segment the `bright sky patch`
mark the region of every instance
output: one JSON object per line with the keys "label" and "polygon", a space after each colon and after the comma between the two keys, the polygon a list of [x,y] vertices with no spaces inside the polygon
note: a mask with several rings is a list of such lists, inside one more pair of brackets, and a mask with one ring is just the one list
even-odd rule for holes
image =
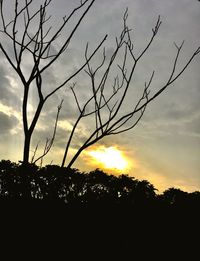
{"label": "bright sky patch", "polygon": [[110,147],[106,148],[105,147],[101,147],[94,150],[88,152],[88,155],[92,157],[96,164],[97,163],[102,164],[104,168],[110,169],[125,170],[128,166],[128,162],[123,155],[121,151],[114,147]]}

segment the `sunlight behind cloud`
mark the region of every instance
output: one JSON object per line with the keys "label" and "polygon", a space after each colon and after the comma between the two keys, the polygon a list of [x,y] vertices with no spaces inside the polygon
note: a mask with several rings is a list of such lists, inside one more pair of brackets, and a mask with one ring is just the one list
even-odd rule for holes
{"label": "sunlight behind cloud", "polygon": [[103,146],[101,146],[97,148],[97,149],[89,151],[87,153],[91,158],[91,159],[95,165],[99,165],[106,169],[125,170],[128,168],[129,163],[128,161],[120,150],[115,147],[109,147],[107,148]]}

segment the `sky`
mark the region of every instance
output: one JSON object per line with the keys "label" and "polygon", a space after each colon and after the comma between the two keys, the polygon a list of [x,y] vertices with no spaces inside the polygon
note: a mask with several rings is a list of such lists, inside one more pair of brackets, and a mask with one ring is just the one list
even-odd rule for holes
{"label": "sky", "polygon": [[[166,82],[171,72],[176,50],[174,43],[180,44],[185,40],[176,70],[180,70],[200,44],[200,32],[199,28],[200,10],[200,3],[195,0],[101,0],[97,0],[92,7],[76,32],[66,51],[59,60],[45,73],[43,83],[43,90],[46,94],[81,65],[84,61],[85,45],[89,42],[89,53],[94,49],[107,33],[108,37],[104,44],[107,63],[116,46],[115,37],[119,36],[123,27],[123,14],[128,6],[128,17],[127,22],[132,34],[135,54],[139,54],[145,47],[152,34],[152,29],[155,25],[158,15],[161,16],[162,23],[158,33],[151,47],[138,64],[136,72],[130,85],[130,89],[125,102],[121,109],[121,114],[127,112],[139,98],[140,92],[154,69],[155,76],[150,87],[152,94]],[[140,179],[145,179],[151,182],[160,192],[170,187],[175,187],[187,191],[200,190],[200,107],[199,103],[200,97],[200,54],[193,61],[181,77],[170,86],[148,106],[143,117],[134,129],[120,134],[106,137],[81,154],[79,158],[73,166],[81,170],[86,171],[103,166],[91,157],[91,151],[113,147],[118,149],[129,163],[125,173]],[[78,116],[78,109],[70,88],[76,80],[76,92],[81,106],[86,101],[91,90],[90,80],[86,73],[82,72],[75,80],[69,83],[47,101],[40,118],[32,142],[32,152],[39,141],[39,153],[43,150],[46,138],[52,135],[57,108],[62,99],[64,100],[58,123],[56,138],[54,145],[44,162],[48,165],[52,160],[54,164],[60,164],[62,159],[67,139],[74,122]],[[22,152],[23,136],[21,111],[23,88],[16,74],[12,69],[0,51],[0,159],[9,159],[17,162],[22,159]],[[52,16],[51,21],[54,30],[62,22],[63,16],[78,5],[81,1],[63,0],[53,0],[48,11]],[[94,117],[86,117],[77,128],[71,148],[69,156],[71,156],[88,136],[95,123]],[[33,116],[34,108],[38,101],[36,93],[33,86],[29,98],[29,117]],[[31,59],[28,55],[23,62],[23,71],[27,76],[31,67]],[[68,28],[60,37],[53,48],[57,50],[73,24],[74,19]],[[100,64],[102,60],[102,48],[91,62],[93,66]],[[11,43],[0,33],[0,40],[6,47],[8,51],[12,52]],[[9,0],[5,12],[7,20],[12,13],[13,0]],[[112,71],[107,83],[107,88],[112,88],[115,71]],[[117,175],[121,172],[111,169],[106,170]],[[124,57],[120,53],[118,62]],[[39,1],[33,1],[36,8]],[[96,75],[96,80],[100,80],[100,75]]]}

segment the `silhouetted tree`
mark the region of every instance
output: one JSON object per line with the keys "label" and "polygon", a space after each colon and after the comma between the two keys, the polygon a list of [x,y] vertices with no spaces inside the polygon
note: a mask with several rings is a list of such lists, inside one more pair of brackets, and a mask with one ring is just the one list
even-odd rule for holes
{"label": "silhouetted tree", "polygon": [[[170,188],[166,190],[161,194],[156,194],[156,190],[152,184],[146,180],[139,180],[124,174],[118,176],[110,175],[99,169],[86,173],[82,173],[77,169],[62,168],[56,165],[50,165],[40,168],[33,164],[29,164],[29,168],[25,168],[21,165],[3,160],[0,163],[0,207],[5,201],[15,207],[19,206],[21,210],[23,209],[28,211],[53,214],[52,212],[58,211],[61,215],[70,208],[71,210],[74,208],[80,210],[79,214],[85,214],[80,209],[90,211],[93,218],[102,216],[103,220],[107,216],[113,217],[117,216],[119,221],[125,222],[124,227],[128,227],[129,222],[143,220],[146,226],[158,218],[164,219],[168,217],[172,221],[177,222],[176,213],[179,219],[183,215],[197,220],[200,206],[200,192],[196,191],[191,193],[186,192],[176,188]],[[73,216],[75,212],[71,211]]]}
{"label": "silhouetted tree", "polygon": [[167,202],[167,204],[175,208],[180,207],[182,207],[187,206],[188,194],[187,192],[180,190],[182,189],[174,188],[169,188],[163,192],[163,197],[165,202]]}
{"label": "silhouetted tree", "polygon": [[[31,140],[42,111],[47,101],[62,88],[72,81],[81,71],[85,70],[90,82],[89,97],[84,104],[80,104],[77,91],[73,83],[71,89],[79,114],[75,121],[67,142],[62,161],[62,167],[64,167],[75,131],[82,120],[86,117],[91,117],[94,121],[94,127],[88,135],[86,139],[77,150],[67,166],[70,168],[84,149],[99,141],[106,136],[119,134],[134,128],[138,123],[142,117],[148,104],[161,94],[167,87],[175,82],[183,73],[194,58],[200,51],[200,47],[197,48],[186,63],[178,70],[177,65],[183,45],[183,43],[179,46],[175,43],[176,53],[175,58],[172,64],[172,68],[168,78],[158,91],[150,96],[150,88],[152,84],[154,76],[154,72],[152,72],[148,80],[144,84],[142,94],[128,112],[122,113],[122,108],[126,101],[126,97],[128,92],[131,87],[133,78],[138,64],[149,48],[154,40],[157,34],[161,24],[160,16],[158,17],[150,38],[145,48],[136,55],[133,43],[131,31],[127,24],[128,15],[128,11],[125,12],[123,19],[123,28],[121,34],[116,39],[116,44],[113,48],[113,52],[110,58],[106,57],[106,50],[103,48],[102,61],[97,65],[92,64],[92,60],[105,42],[107,35],[100,42],[89,54],[89,45],[87,44],[85,50],[85,60],[72,74],[68,76],[52,90],[44,92],[44,84],[45,80],[44,73],[48,71],[59,58],[69,49],[69,45],[80,25],[90,9],[96,0],[88,0],[80,1],[79,5],[70,12],[69,16],[64,16],[60,25],[54,31],[49,24],[51,16],[48,16],[48,8],[53,0],[44,0],[35,6],[33,6],[33,0],[21,1],[15,0],[11,3],[4,0],[0,1],[1,36],[0,49],[6,59],[18,76],[21,82],[23,90],[22,105],[22,111],[24,138],[23,151],[23,164],[27,165],[30,160],[30,155]],[[35,148],[31,162],[35,162],[45,156],[51,148],[55,138],[55,133],[57,129],[58,115],[62,104],[59,105],[52,138],[47,140],[44,151],[40,157],[36,155],[38,146]],[[38,103],[35,108],[32,118],[28,116],[28,107],[30,103],[30,91],[33,85],[37,91]],[[80,14],[78,19],[70,29],[68,35],[63,31],[69,24],[72,18]],[[117,67],[118,71],[113,78],[113,85],[109,81],[112,69]],[[4,9],[6,5],[12,12],[8,18]],[[64,41],[58,45],[58,38],[62,33]],[[31,57],[29,60],[29,66],[26,67],[27,57]],[[78,11],[82,11],[81,15]],[[56,44],[57,48],[53,48]],[[119,65],[117,60],[120,60]]]}
{"label": "silhouetted tree", "polygon": [[[20,78],[24,91],[23,95],[22,114],[23,119],[24,141],[23,163],[26,164],[29,162],[29,156],[32,136],[44,105],[49,98],[77,75],[85,66],[87,62],[82,65],[71,75],[46,95],[43,92],[43,74],[66,50],[77,29],[93,4],[96,0],[88,1],[90,0],[81,1],[79,5],[68,16],[64,16],[60,26],[59,26],[55,32],[50,32],[52,27],[47,25],[51,17],[47,15],[47,9],[52,1],[50,0],[45,0],[40,3],[36,10],[33,6],[33,1],[31,0],[23,2],[16,0],[8,7],[14,11],[12,19],[7,21],[4,11],[4,7],[7,3],[3,0],[0,1],[1,32],[7,39],[7,41],[12,43],[13,49],[12,51],[8,51],[5,44],[1,40],[0,48],[9,63]],[[56,51],[52,52],[53,47],[64,28],[66,27],[73,16],[75,16],[78,11],[86,7],[69,34],[65,35],[65,39],[60,48]],[[33,83],[36,87],[38,92],[38,97],[39,101],[32,119],[30,120],[30,124],[28,124],[28,110],[30,90]],[[32,63],[27,77],[25,77],[24,64],[28,55],[32,56]],[[105,37],[103,40],[95,50],[89,57],[90,60],[105,40]],[[47,149],[51,144],[52,140],[46,144]]]}

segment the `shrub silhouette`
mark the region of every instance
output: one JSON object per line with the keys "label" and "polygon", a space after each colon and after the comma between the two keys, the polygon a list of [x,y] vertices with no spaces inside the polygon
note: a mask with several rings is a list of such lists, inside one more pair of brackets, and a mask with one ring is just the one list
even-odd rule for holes
{"label": "shrub silhouette", "polygon": [[40,168],[33,164],[29,164],[26,168],[22,165],[14,163],[8,160],[0,160],[0,200],[22,200],[49,202],[59,202],[66,206],[87,206],[108,205],[128,207],[132,209],[139,207],[144,208],[155,207],[160,208],[171,208],[176,209],[191,208],[198,209],[200,201],[200,192],[196,191],[191,193],[185,192],[177,188],[170,188],[166,190],[160,195],[156,194],[156,189],[151,183],[146,180],[139,181],[133,177],[124,174],[118,175],[120,176],[109,175],[101,170],[97,169],[88,173],[82,173],[77,169],[73,169],[61,168],[56,165],[50,165]]}
{"label": "shrub silhouette", "polygon": [[[1,213],[0,220],[1,228],[6,230],[5,235],[16,235],[15,245],[22,232],[21,228],[25,228],[26,232],[25,238],[35,238],[34,242],[41,242],[41,246],[46,243],[54,249],[56,245],[58,249],[79,249],[81,254],[87,252],[87,255],[91,255],[91,248],[97,252],[110,251],[112,259],[121,250],[123,259],[127,253],[133,256],[139,255],[139,260],[151,256],[151,252],[159,249],[167,253],[177,251],[177,243],[183,245],[190,240],[194,247],[195,241],[193,235],[194,231],[198,237],[200,191],[189,193],[176,188],[170,188],[158,195],[153,185],[146,180],[139,180],[124,174],[117,176],[109,175],[101,170],[97,169],[88,173],[83,173],[76,169],[61,168],[55,165],[48,165],[42,168],[30,164],[26,169],[18,164],[3,159],[0,163],[0,205]],[[73,255],[79,252],[76,250]],[[166,241],[167,237],[171,240]]]}

